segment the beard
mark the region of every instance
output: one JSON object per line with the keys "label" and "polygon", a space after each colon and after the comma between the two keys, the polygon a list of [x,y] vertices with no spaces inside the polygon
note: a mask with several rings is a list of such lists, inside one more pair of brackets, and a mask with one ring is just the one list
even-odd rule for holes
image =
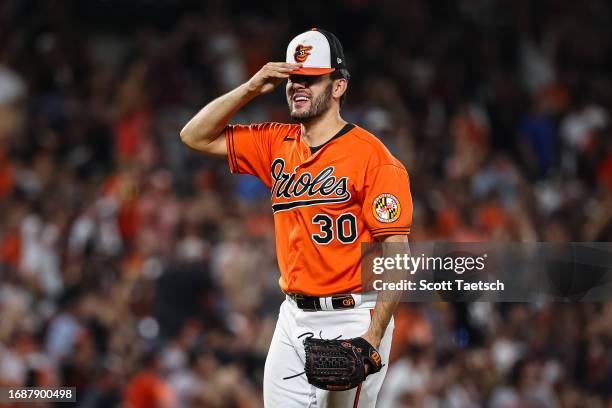
{"label": "beard", "polygon": [[306,111],[293,113],[291,106],[292,103],[290,99],[288,102],[290,111],[290,116],[292,120],[300,122],[306,122],[310,121],[319,117],[323,114],[330,108],[332,99],[332,84],[330,83],[323,93],[311,101],[310,108]]}

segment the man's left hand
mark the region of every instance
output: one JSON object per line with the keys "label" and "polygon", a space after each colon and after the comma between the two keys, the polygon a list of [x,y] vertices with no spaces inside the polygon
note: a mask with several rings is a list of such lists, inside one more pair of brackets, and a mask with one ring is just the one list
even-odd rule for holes
{"label": "man's left hand", "polygon": [[[381,339],[380,337],[372,334],[368,331],[361,336],[359,336],[365,340],[377,350],[378,350],[380,345]],[[367,376],[370,372],[370,365],[366,363],[365,366],[365,372]]]}

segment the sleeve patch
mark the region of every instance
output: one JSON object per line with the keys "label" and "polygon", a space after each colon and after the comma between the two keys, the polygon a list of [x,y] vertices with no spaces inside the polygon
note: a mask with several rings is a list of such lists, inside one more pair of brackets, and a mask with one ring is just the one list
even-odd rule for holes
{"label": "sleeve patch", "polygon": [[390,223],[395,221],[399,219],[401,212],[401,206],[398,198],[391,194],[387,193],[383,193],[376,197],[373,202],[372,207],[374,217],[379,221],[385,223]]}

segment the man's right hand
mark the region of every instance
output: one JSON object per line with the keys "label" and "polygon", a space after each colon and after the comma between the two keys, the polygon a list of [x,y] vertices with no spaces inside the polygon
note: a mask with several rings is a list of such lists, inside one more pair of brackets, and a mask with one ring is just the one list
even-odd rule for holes
{"label": "man's right hand", "polygon": [[293,64],[281,62],[270,62],[263,66],[247,83],[248,92],[257,96],[258,95],[269,93],[284,80],[288,78],[292,72],[300,68],[302,64]]}
{"label": "man's right hand", "polygon": [[181,140],[190,147],[201,152],[215,156],[227,157],[227,149],[224,130],[232,116],[247,103],[255,97],[270,92],[281,82],[289,77],[292,72],[300,68],[302,64],[292,64],[281,62],[270,62],[265,65],[245,83],[210,102],[197,113],[183,128],[180,133]]}

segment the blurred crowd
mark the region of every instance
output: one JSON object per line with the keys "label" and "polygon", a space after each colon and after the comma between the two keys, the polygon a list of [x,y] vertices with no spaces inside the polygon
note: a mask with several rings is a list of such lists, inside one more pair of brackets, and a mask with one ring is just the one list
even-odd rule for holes
{"label": "blurred crowd", "polygon": [[[612,5],[606,1],[463,0],[459,1],[344,0],[331,3],[263,1],[255,9],[237,1],[120,0],[6,0],[0,3],[0,358],[0,386],[76,386],[80,407],[260,407],[263,366],[282,296],[278,289],[273,224],[267,189],[251,176],[230,176],[226,162],[201,157],[179,142],[180,127],[206,102],[245,81],[267,61],[282,60],[288,40],[315,25],[334,32],[343,43],[352,77],[342,116],[379,136],[410,172],[414,209],[412,241],[612,241]],[[612,304],[402,304],[397,312],[392,362],[378,402],[380,407],[612,408]],[[289,120],[283,90],[255,100],[232,120],[238,123]]]}

